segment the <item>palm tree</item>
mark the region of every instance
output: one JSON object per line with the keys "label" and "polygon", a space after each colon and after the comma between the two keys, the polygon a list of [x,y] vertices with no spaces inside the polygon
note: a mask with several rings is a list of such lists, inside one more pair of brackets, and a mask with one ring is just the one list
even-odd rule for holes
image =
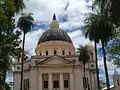
{"label": "palm tree", "polygon": [[120,8],[120,0],[110,0],[111,2],[110,1],[111,8],[110,6],[111,12],[110,13],[112,14],[110,14],[113,21],[117,26],[120,26],[120,18],[119,20],[120,14],[119,10]]}
{"label": "palm tree", "polygon": [[112,22],[118,27],[120,24],[120,18],[119,20],[120,14],[119,10],[120,8],[120,0],[94,0],[93,3],[93,8],[96,8],[100,10],[102,14],[103,13],[107,13],[106,14],[109,19],[111,19],[111,23]]}
{"label": "palm tree", "polygon": [[90,55],[89,50],[87,45],[83,46],[79,46],[79,48],[77,48],[77,52],[79,56],[79,61],[81,62],[82,60],[83,66],[84,75],[83,78],[83,84],[84,90],[86,90],[87,86],[85,74],[85,66],[88,61],[89,63],[90,57]]}
{"label": "palm tree", "polygon": [[17,14],[21,11],[26,7],[24,1],[22,0],[13,0],[15,8],[15,13]]}
{"label": "palm tree", "polygon": [[[108,20],[106,20],[106,16],[103,14],[98,12],[96,13],[92,13],[88,14],[88,15],[85,20],[85,24],[83,28],[83,31],[85,35],[85,37],[89,38],[90,40],[95,42],[95,46],[96,58],[96,68],[98,68],[97,63],[97,49],[96,42],[97,44],[100,40],[101,41],[102,47],[103,52],[104,64],[106,79],[107,86],[108,90],[109,90],[109,81],[107,67],[106,62],[106,58],[105,45],[107,45],[107,43],[111,38],[114,32],[114,28],[112,23]],[[98,76],[97,74],[97,79],[99,80]]]}
{"label": "palm tree", "polygon": [[23,30],[23,37],[22,50],[22,56],[21,60],[22,58],[21,63],[21,86],[20,90],[23,90],[23,67],[24,55],[24,51],[25,41],[25,37],[26,33],[30,31],[34,23],[34,20],[30,13],[28,14],[22,14],[22,15],[19,19],[17,24],[20,29]]}
{"label": "palm tree", "polygon": [[91,13],[91,14],[87,16],[84,23],[86,24],[82,27],[82,31],[85,36],[85,38],[89,38],[90,41],[94,41],[95,51],[95,56],[96,66],[97,80],[98,84],[97,82],[98,86],[98,90],[100,90],[99,80],[99,76],[98,65],[97,52],[97,44],[99,41],[99,39],[97,35],[95,34],[96,28],[94,28],[94,24],[96,23],[92,22],[95,20],[93,20],[95,16],[96,18],[96,15]]}

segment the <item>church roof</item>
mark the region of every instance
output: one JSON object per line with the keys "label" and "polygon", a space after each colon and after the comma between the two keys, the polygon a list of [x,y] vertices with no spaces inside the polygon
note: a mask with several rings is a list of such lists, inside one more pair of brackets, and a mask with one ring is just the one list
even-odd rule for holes
{"label": "church roof", "polygon": [[56,22],[56,17],[54,13],[53,18],[53,19],[50,29],[46,30],[42,35],[39,40],[38,43],[39,44],[43,42],[50,41],[64,41],[72,43],[71,39],[70,38],[67,33],[68,32],[66,32],[63,30],[59,28],[59,25],[57,21]]}

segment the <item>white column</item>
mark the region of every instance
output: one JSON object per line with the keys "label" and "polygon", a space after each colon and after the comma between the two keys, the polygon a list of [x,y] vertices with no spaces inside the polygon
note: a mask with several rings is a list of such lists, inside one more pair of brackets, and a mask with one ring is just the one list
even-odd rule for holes
{"label": "white column", "polygon": [[36,78],[39,78],[37,74],[39,74],[37,72],[37,68],[35,67],[36,68],[32,67],[31,66],[30,76],[30,80],[31,84],[30,82],[30,88],[31,90],[36,89],[37,90],[38,88],[38,79]]}
{"label": "white column", "polygon": [[52,73],[49,73],[49,79],[48,84],[49,82],[48,86],[49,84],[48,88],[49,86],[49,90],[52,90],[53,83],[52,78]]}
{"label": "white column", "polygon": [[43,82],[42,78],[42,74],[40,74],[39,77],[39,90],[42,90],[43,85],[42,84],[42,80]]}
{"label": "white column", "polygon": [[60,73],[60,90],[64,90],[64,79],[63,81],[64,77],[63,79],[63,73]]}
{"label": "white column", "polygon": [[74,90],[74,89],[73,86],[74,88],[73,83],[74,85],[73,79],[73,75],[74,74],[70,73],[70,90]]}

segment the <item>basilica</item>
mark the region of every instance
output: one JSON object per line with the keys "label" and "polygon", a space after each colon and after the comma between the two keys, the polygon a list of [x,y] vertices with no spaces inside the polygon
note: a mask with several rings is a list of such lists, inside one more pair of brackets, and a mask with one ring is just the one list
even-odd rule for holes
{"label": "basilica", "polygon": [[[76,53],[76,50],[73,44],[71,39],[65,31],[59,28],[59,23],[57,22],[55,14],[54,13],[52,22],[49,28],[43,33],[38,42],[37,46],[35,50],[36,55],[30,57],[25,60],[24,61],[24,65],[23,80],[24,78],[23,90],[85,90],[84,88],[83,81],[83,67],[82,62],[79,61],[78,56]],[[86,90],[93,90],[97,90],[96,69],[95,62],[94,58],[87,63],[85,68],[86,70],[86,79],[87,81],[85,87],[86,85]],[[16,62],[14,66],[14,90],[20,90],[20,86],[21,74],[20,75],[21,69],[21,64],[20,62]]]}

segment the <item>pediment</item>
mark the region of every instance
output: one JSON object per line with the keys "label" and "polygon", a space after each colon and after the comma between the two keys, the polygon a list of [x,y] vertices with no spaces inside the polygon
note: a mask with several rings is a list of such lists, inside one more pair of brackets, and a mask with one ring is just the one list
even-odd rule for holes
{"label": "pediment", "polygon": [[73,64],[73,62],[59,56],[53,56],[49,57],[46,59],[36,64],[39,65],[62,65],[69,64]]}

